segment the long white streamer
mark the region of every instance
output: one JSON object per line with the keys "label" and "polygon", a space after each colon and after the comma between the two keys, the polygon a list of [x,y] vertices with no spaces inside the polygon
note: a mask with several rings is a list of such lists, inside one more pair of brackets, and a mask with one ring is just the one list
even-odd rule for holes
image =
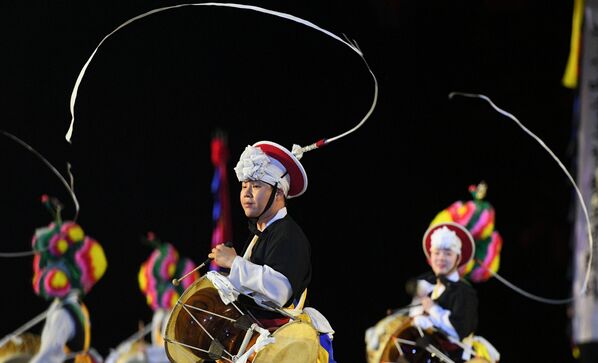
{"label": "long white streamer", "polygon": [[455,96],[459,96],[482,99],[488,102],[496,111],[512,120],[543,147],[557,163],[564,172],[573,186],[579,199],[581,207],[583,211],[586,222],[589,246],[590,251],[586,273],[582,287],[578,294],[574,293],[571,297],[563,299],[554,299],[541,297],[530,293],[516,286],[497,274],[487,269],[490,273],[510,288],[524,296],[537,301],[549,304],[566,304],[571,302],[582,295],[586,293],[587,287],[589,281],[593,256],[593,240],[590,225],[589,215],[580,190],[577,185],[574,179],[560,160],[544,142],[536,135],[524,126],[515,116],[508,112],[503,110],[495,105],[486,95],[479,94],[456,92],[451,92],[448,97],[451,99]]}
{"label": "long white streamer", "polygon": [[[68,191],[75,205],[75,214],[72,220],[76,222],[79,212],[79,203],[73,189],[73,177],[70,168],[70,164],[68,164],[68,172],[71,180],[71,184],[70,186],[62,175],[50,162],[32,147],[14,135],[1,129],[0,133],[18,143],[36,156],[57,176]],[[30,256],[42,251],[24,251],[20,252],[0,252],[0,258],[10,258]]]}
{"label": "long white streamer", "polygon": [[285,13],[271,10],[255,6],[230,3],[220,3],[209,2],[205,3],[188,3],[154,9],[134,17],[124,22],[104,37],[96,47],[82,68],[78,76],[73,89],[70,100],[70,105],[71,121],[65,137],[70,144],[73,133],[75,118],[75,114],[74,109],[79,87],[88,66],[102,44],[110,37],[121,29],[134,22],[148,16],[164,11],[183,7],[194,6],[212,6],[234,8],[253,11],[275,16],[289,20],[306,26],[321,32],[327,35],[349,47],[361,57],[365,64],[374,81],[374,93],[372,105],[366,114],[356,126],[349,130],[334,137],[328,139],[324,139],[303,148],[300,152],[301,153],[317,148],[339,139],[353,132],[363,125],[372,113],[376,105],[378,96],[378,83],[375,76],[364,57],[356,42],[343,39],[329,31],[301,18]]}

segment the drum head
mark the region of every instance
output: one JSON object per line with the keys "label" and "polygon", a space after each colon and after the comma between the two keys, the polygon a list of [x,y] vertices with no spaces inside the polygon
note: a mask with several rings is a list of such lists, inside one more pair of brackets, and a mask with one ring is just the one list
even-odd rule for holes
{"label": "drum head", "polygon": [[[209,279],[203,276],[192,284],[181,296],[170,314],[165,331],[165,343],[166,353],[170,361],[180,363],[196,363],[211,359],[207,353],[214,338],[222,344],[225,350],[234,355],[239,349],[245,332],[241,329],[234,326],[234,321],[239,318],[241,314],[232,304],[226,305],[222,302],[217,290]],[[218,316],[223,316],[233,320],[228,320]]]}
{"label": "drum head", "polygon": [[279,328],[272,334],[275,338],[275,342],[266,346],[256,354],[253,363],[270,363],[274,362],[281,363],[311,363],[316,362],[320,345],[319,342],[319,336],[316,330],[308,323],[297,320],[286,324]]}

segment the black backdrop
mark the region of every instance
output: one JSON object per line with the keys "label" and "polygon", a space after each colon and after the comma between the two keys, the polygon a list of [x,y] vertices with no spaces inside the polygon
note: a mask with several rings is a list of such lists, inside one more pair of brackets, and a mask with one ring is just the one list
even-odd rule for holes
{"label": "black backdrop", "polygon": [[[302,158],[311,182],[305,195],[289,202],[289,210],[301,224],[313,244],[313,279],[309,302],[327,316],[335,330],[335,356],[339,362],[365,362],[364,331],[383,317],[387,309],[408,304],[404,281],[427,269],[419,241],[434,214],[458,199],[468,199],[467,186],[485,180],[489,185],[488,199],[497,211],[496,227],[504,239],[500,274],[519,286],[544,297],[561,298],[571,295],[571,185],[546,152],[519,128],[480,100],[446,98],[450,91],[483,92],[538,134],[572,170],[575,147],[571,120],[574,92],[559,85],[568,55],[572,4],[548,5],[538,1],[472,1],[430,2],[372,0],[355,3],[342,1],[250,2],[255,5],[299,16],[334,33],[356,40],[381,84],[378,104],[371,118],[355,132]],[[148,321],[152,315],[136,285],[137,270],[150,251],[139,240],[148,229],[174,244],[182,254],[200,262],[208,253],[211,234],[210,139],[215,129],[226,130],[231,154],[230,175],[234,241],[240,249],[246,236],[245,222],[237,202],[238,188],[231,169],[245,145],[261,140],[304,145],[348,131],[364,116],[372,101],[373,83],[361,59],[346,46],[304,26],[254,12],[221,8],[191,7],[159,13],[128,26],[106,41],[90,64],[79,89],[72,145],[63,139],[70,121],[69,100],[78,72],[103,37],[126,20],[153,8],[177,4],[171,1],[87,2],[7,2],[1,4],[1,127],[33,146],[66,176],[66,162],[71,163],[81,209],[78,223],[104,246],[110,264],[106,274],[86,298],[93,322],[93,344],[103,355],[136,330],[139,321]],[[476,285],[481,300],[479,333],[500,349],[504,362],[535,361],[558,362],[572,361],[566,305],[546,305],[527,299],[495,280]],[[33,230],[51,221],[38,199],[43,192],[59,197],[66,206],[64,218],[71,218],[75,210],[61,182],[32,154],[6,137],[1,140],[3,253],[28,249]],[[4,336],[46,308],[47,303],[32,293],[30,257],[0,261],[3,286],[0,336]]]}

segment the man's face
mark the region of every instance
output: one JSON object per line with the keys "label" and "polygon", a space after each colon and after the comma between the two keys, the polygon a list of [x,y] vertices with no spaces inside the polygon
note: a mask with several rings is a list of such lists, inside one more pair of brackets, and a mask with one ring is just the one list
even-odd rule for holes
{"label": "man's face", "polygon": [[241,183],[240,202],[247,218],[252,218],[258,217],[266,205],[272,191],[272,187],[266,183],[259,181],[244,181]]}
{"label": "man's face", "polygon": [[457,268],[457,264],[460,259],[460,255],[452,250],[448,249],[431,249],[430,261],[432,269],[436,275],[442,274],[447,275],[453,272]]}

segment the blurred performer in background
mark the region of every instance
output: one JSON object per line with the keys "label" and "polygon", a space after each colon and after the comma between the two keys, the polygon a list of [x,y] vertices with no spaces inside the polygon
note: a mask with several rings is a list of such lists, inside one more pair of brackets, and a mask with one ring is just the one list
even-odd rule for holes
{"label": "blurred performer in background", "polygon": [[[187,258],[181,258],[175,247],[170,243],[162,242],[150,231],[144,241],[151,245],[154,249],[148,258],[142,263],[138,275],[138,281],[141,292],[145,295],[146,301],[153,312],[151,323],[141,329],[138,333],[134,334],[112,351],[106,360],[106,363],[131,363],[135,362],[154,363],[169,363],[165,350],[163,336],[171,309],[176,304],[179,297],[193,282],[199,278],[199,272],[193,271],[195,267],[194,262]],[[188,275],[176,285],[171,284],[172,279],[177,276],[183,276]],[[145,335],[150,335],[150,344],[145,343]]]}
{"label": "blurred performer in background", "polygon": [[34,274],[33,279],[33,289],[36,294],[47,300],[53,300],[47,312],[41,336],[41,344],[39,350],[30,362],[35,363],[57,363],[65,362],[88,363],[101,361],[101,357],[90,348],[91,337],[89,312],[82,300],[105,273],[107,266],[107,262],[102,246],[94,239],[86,235],[79,225],[71,221],[62,222],[60,214],[60,204],[52,198],[44,197],[43,201],[53,212],[55,220],[46,227],[37,229],[33,238],[33,248],[36,252],[33,263]]}
{"label": "blurred performer in background", "polygon": [[432,271],[406,283],[408,294],[414,297],[410,306],[396,311],[366,331],[366,338],[368,362],[377,362],[388,357],[389,352],[394,350],[394,340],[400,334],[405,334],[406,326],[414,326],[418,329],[438,332],[437,342],[456,359],[468,359],[473,356],[486,361],[495,362],[499,360],[500,355],[490,343],[480,336],[474,334],[477,324],[477,296],[469,281],[483,282],[489,279],[498,269],[502,244],[502,238],[494,228],[495,213],[493,207],[483,199],[488,186],[482,182],[476,186],[470,186],[469,191],[474,198],[468,202],[457,201],[436,215],[424,237],[423,248]]}

